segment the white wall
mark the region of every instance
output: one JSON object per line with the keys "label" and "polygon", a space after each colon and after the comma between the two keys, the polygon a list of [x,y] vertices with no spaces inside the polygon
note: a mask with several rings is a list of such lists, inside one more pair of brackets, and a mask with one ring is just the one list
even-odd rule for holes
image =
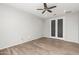
{"label": "white wall", "polygon": [[45,20],[44,25],[44,30],[43,34],[45,35],[42,36],[46,37],[50,37],[51,35],[51,25],[50,18],[49,20]]}
{"label": "white wall", "polygon": [[[45,26],[44,37],[54,38],[61,39],[68,41],[75,42],[79,43],[78,40],[79,42],[79,37],[78,39],[79,33],[79,28],[78,30],[79,26],[79,13],[72,13],[74,14],[69,14],[68,16],[68,14],[64,16],[61,16],[50,19],[46,20],[45,22],[46,26],[45,24],[44,28]],[[51,20],[56,20],[57,22],[57,19],[61,19],[62,17],[63,21],[63,38],[60,38],[56,36],[58,35],[55,36],[57,37],[52,37],[51,36]],[[56,25],[56,34],[57,34],[57,23]]]}
{"label": "white wall", "polygon": [[79,22],[79,13],[73,13],[75,14],[66,15],[65,18],[65,30],[64,28],[65,32],[64,31],[65,35],[65,39],[69,41],[76,42],[78,42],[79,44],[78,32],[79,34],[79,28],[78,30]]}
{"label": "white wall", "polygon": [[25,12],[12,7],[2,4],[0,4],[0,48],[4,48],[18,44],[29,41],[35,39],[39,38],[43,36],[43,25],[44,23],[42,22],[44,21],[39,18],[35,16]]}

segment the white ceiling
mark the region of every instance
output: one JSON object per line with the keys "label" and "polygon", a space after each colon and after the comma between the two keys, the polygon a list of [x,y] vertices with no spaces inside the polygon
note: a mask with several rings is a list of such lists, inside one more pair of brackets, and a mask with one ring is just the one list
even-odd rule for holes
{"label": "white ceiling", "polygon": [[57,7],[53,9],[51,9],[52,11],[52,13],[46,12],[43,14],[42,15],[42,10],[35,10],[39,8],[44,8],[43,5],[43,3],[9,3],[11,4],[7,4],[13,6],[22,10],[26,11],[35,15],[44,19],[48,19],[54,17],[54,14],[56,14],[56,16],[64,15],[67,14],[63,12],[66,11],[72,11],[72,13],[77,12],[79,11],[79,3],[47,3],[48,7],[50,7],[56,5]]}

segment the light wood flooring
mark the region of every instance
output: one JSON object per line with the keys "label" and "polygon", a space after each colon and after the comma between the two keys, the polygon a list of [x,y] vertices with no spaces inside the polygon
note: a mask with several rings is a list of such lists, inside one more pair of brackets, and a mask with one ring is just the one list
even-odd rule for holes
{"label": "light wood flooring", "polygon": [[31,42],[28,42],[21,44],[11,47],[1,50],[0,51],[0,55],[78,55],[79,53],[79,44],[74,43],[70,42],[67,42],[62,40],[47,38],[40,38],[40,39],[29,41]]}

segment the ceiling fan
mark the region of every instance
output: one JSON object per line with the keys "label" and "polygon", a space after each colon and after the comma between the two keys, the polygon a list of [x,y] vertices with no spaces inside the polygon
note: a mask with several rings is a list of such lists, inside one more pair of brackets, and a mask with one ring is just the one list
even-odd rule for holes
{"label": "ceiling fan", "polygon": [[53,12],[49,9],[56,8],[56,6],[49,7],[48,8],[46,3],[43,3],[44,7],[43,9],[36,9],[39,10],[43,10],[42,14],[46,12],[47,11],[51,13]]}

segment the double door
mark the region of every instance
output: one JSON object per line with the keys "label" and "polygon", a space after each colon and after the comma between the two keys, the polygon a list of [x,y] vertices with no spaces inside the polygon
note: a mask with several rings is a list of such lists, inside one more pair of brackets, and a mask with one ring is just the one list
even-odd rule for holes
{"label": "double door", "polygon": [[[63,35],[63,19],[57,19],[57,21],[55,20],[51,20],[51,36],[55,37],[58,36],[56,37],[61,37],[62,39]],[[56,26],[57,26],[57,27],[56,28]],[[57,34],[56,35],[56,33],[57,33]]]}

